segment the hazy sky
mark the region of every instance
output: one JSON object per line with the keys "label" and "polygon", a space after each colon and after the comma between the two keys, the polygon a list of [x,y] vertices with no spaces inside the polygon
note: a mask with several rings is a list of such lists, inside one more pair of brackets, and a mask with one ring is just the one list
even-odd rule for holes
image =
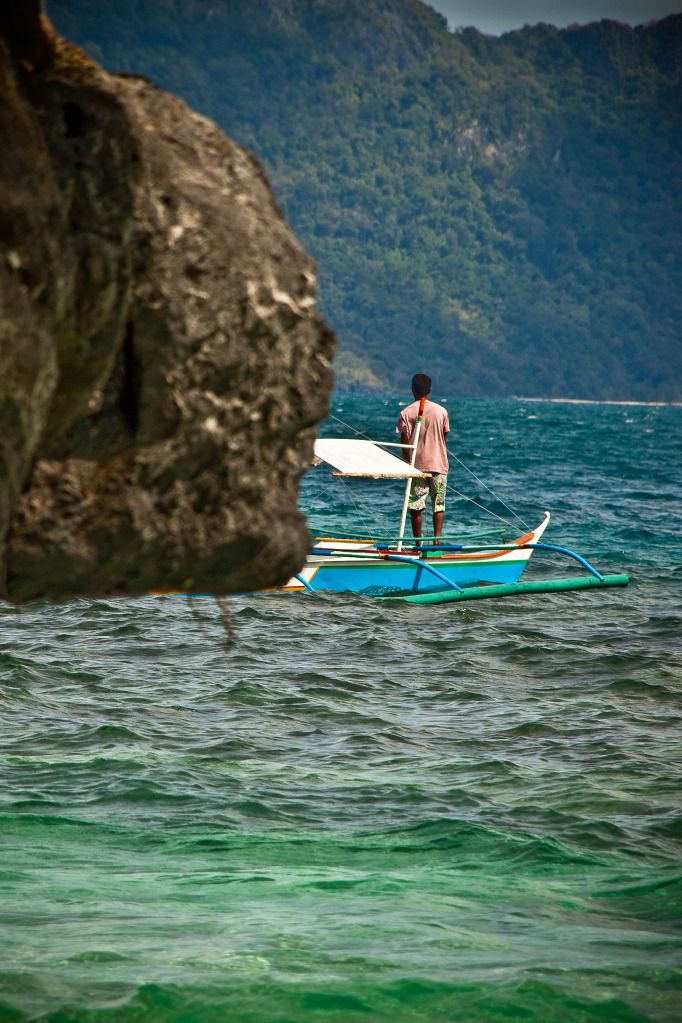
{"label": "hazy sky", "polygon": [[498,34],[528,24],[544,22],[561,27],[574,23],[585,23],[607,18],[636,25],[674,13],[682,13],[682,0],[676,3],[672,0],[424,0],[431,6],[446,16],[451,28],[472,25],[489,34]]}

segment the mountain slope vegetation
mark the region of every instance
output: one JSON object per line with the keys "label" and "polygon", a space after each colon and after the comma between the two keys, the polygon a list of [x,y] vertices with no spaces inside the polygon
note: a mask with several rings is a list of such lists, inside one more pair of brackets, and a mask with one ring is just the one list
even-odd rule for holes
{"label": "mountain slope vegetation", "polygon": [[442,16],[415,0],[150,0],[141,6],[133,0],[49,0],[47,10],[57,28],[114,71],[144,74],[213,119],[234,139],[260,155],[290,224],[319,265],[321,307],[340,338],[339,375],[345,382],[403,387],[412,371],[428,370],[441,390],[473,396],[521,394],[651,400],[682,400],[682,234],[680,218],[682,16],[635,28],[609,21],[563,30],[540,24],[495,39],[471,29],[451,34]]}

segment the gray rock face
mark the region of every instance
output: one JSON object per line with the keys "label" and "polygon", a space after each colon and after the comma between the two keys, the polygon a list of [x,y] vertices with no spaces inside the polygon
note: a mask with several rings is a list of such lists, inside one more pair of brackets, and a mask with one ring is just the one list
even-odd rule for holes
{"label": "gray rock face", "polygon": [[315,308],[315,269],[284,222],[257,159],[230,142],[213,124],[142,79],[107,75],[40,20],[37,4],[11,2],[0,12],[0,489],[0,549],[3,553],[3,598],[15,601],[86,594],[134,594],[156,589],[189,589],[219,593],[277,585],[301,565],[310,539],[297,504],[299,479],[311,461],[315,423],[326,413],[335,339]]}

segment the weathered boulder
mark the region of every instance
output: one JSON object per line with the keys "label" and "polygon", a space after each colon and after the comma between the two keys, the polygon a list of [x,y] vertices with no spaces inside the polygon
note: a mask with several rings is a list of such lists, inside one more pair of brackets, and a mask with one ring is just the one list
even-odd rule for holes
{"label": "weathered boulder", "polygon": [[314,426],[325,413],[332,380],[329,366],[336,341],[315,306],[315,268],[284,222],[257,159],[227,139],[215,125],[141,78],[107,75],[76,48],[54,34],[34,2],[10,1],[0,13],[0,534],[2,596],[13,601],[87,594],[132,594],[175,587],[219,593],[277,585],[301,565],[310,539],[297,505],[299,479],[311,461]]}

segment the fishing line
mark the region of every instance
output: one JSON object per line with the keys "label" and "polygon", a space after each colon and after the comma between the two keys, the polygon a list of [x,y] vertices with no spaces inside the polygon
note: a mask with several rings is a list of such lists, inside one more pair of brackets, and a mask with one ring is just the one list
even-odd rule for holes
{"label": "fishing line", "polygon": [[329,413],[328,418],[333,420],[345,427],[357,435],[365,439],[370,440],[371,438],[367,437],[367,435],[356,429],[350,424]]}
{"label": "fishing line", "polygon": [[[490,487],[483,481],[453,453],[452,458],[476,479],[479,484],[484,488],[508,511],[510,515],[523,525],[527,529],[531,528],[526,521],[493,492]],[[446,489],[466,501],[512,528],[516,528],[515,523],[508,520],[479,503],[469,496],[458,491],[448,482]],[[350,424],[331,414],[328,417],[358,436],[368,440],[372,440],[361,431],[356,429]]]}
{"label": "fishing line", "polygon": [[[358,514],[361,518],[367,514],[374,520],[375,526],[381,530],[385,529],[385,525],[376,513],[373,508],[370,512],[369,508],[361,507],[355,499],[349,486],[345,479],[338,477],[338,480],[345,488],[349,498],[354,505]],[[361,438],[368,440],[372,440],[368,436],[348,423],[331,414],[327,417],[332,419]],[[370,527],[369,532],[372,531]]]}
{"label": "fishing line", "polygon": [[[337,484],[345,490],[347,497],[354,507],[361,524],[365,527],[365,532],[369,535],[377,530],[382,531],[385,527],[374,511],[367,507],[358,503],[347,481],[342,477],[335,477]],[[374,519],[375,530],[368,523],[368,517]]]}
{"label": "fishing line", "polygon": [[453,494],[472,504],[476,507],[494,517],[501,522],[515,530],[518,529],[518,525],[504,518],[490,509],[479,503],[472,498],[458,491],[448,483],[447,488],[448,492]]}
{"label": "fishing line", "polygon": [[483,480],[478,477],[476,473],[463,463],[454,453],[452,457],[458,464],[473,476],[476,481],[492,495],[494,499],[500,503],[503,507],[527,529],[530,528],[529,524],[490,488]]}
{"label": "fishing line", "polygon": [[[382,530],[384,527],[380,520],[376,515],[374,511],[360,505],[355,498],[347,481],[341,477],[337,477],[339,482],[345,489],[350,500],[353,504],[359,517],[364,520],[364,524],[367,525],[367,521],[363,516],[368,516],[374,519],[375,526]],[[368,526],[368,533],[372,532],[371,526]]]}

